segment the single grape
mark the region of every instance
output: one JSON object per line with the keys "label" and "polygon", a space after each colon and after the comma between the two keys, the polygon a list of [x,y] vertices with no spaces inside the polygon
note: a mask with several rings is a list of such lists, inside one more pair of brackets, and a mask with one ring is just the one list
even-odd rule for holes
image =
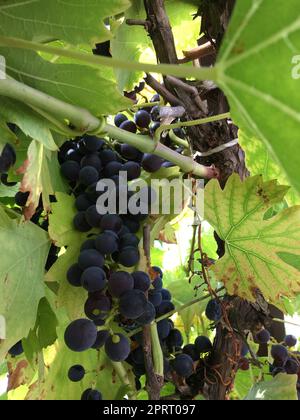
{"label": "single grape", "polygon": [[163,315],[167,314],[172,311],[175,310],[175,307],[173,303],[169,301],[164,301],[164,299],[157,309],[157,315],[158,317]]}
{"label": "single grape", "polygon": [[103,232],[104,231],[113,231],[117,233],[121,230],[123,223],[121,218],[117,215],[114,215],[108,214],[103,216],[101,222],[100,226]]}
{"label": "single grape", "polygon": [[72,149],[67,152],[65,157],[65,161],[74,161],[79,163],[80,164],[82,157],[81,152],[80,154],[79,150],[72,150]]}
{"label": "single grape", "polygon": [[99,156],[103,165],[105,166],[110,162],[116,161],[118,160],[118,156],[117,155],[113,150],[107,149],[100,152]]}
{"label": "single grape", "polygon": [[134,247],[125,247],[127,248],[123,248],[119,254],[118,260],[120,264],[127,268],[135,266],[138,263],[140,258],[140,254],[138,248]]}
{"label": "single grape", "polygon": [[92,204],[87,195],[86,194],[82,194],[78,196],[75,201],[75,205],[78,211],[86,211]]}
{"label": "single grape", "polygon": [[144,170],[150,173],[152,173],[156,172],[161,168],[163,161],[163,159],[158,156],[151,154],[145,153],[142,162],[142,166]]}
{"label": "single grape", "polygon": [[133,161],[135,161],[141,156],[141,152],[139,150],[132,146],[127,144],[122,144],[120,150],[121,155],[126,159]]}
{"label": "single grape", "polygon": [[111,302],[110,300],[107,296],[103,295],[96,298],[94,296],[90,296],[85,303],[84,309],[85,313],[85,314],[90,320],[95,321],[101,319],[105,319],[109,313],[111,309]]}
{"label": "single grape", "polygon": [[88,224],[92,227],[99,228],[101,223],[102,215],[98,213],[96,205],[92,205],[86,210],[85,215],[86,220]]}
{"label": "single grape", "polygon": [[107,164],[104,169],[104,176],[108,178],[110,178],[116,175],[119,175],[119,172],[123,171],[123,167],[122,163],[115,161]]}
{"label": "single grape", "polygon": [[89,239],[85,241],[82,245],[80,249],[81,252],[87,250],[95,249],[95,240],[93,239]]}
{"label": "single grape", "polygon": [[95,242],[95,246],[98,251],[103,255],[110,255],[117,251],[118,251],[118,245],[119,247],[118,240],[118,236],[115,232],[111,231],[104,231],[103,233],[96,237]]}
{"label": "single grape", "polygon": [[161,277],[156,277],[156,278],[152,283],[153,287],[158,291],[162,291],[163,285],[163,281]]}
{"label": "single grape", "polygon": [[88,151],[92,153],[100,151],[103,147],[105,143],[106,142],[102,139],[95,136],[92,136],[86,135],[83,139],[85,146]]}
{"label": "single grape", "polygon": [[154,266],[152,267],[152,271],[154,271],[162,280],[164,275],[163,272],[160,267]]}
{"label": "single grape", "polygon": [[120,127],[122,123],[128,120],[128,119],[125,115],[120,113],[121,114],[117,114],[114,119],[114,122],[117,127]]}
{"label": "single grape", "polygon": [[160,107],[157,105],[155,106],[151,109],[151,117],[152,121],[157,122],[160,120]]}
{"label": "single grape", "polygon": [[183,338],[181,332],[177,329],[172,329],[169,334],[167,338],[167,344],[170,349],[174,348],[175,347],[181,347],[183,344]]}
{"label": "single grape", "polygon": [[140,223],[137,221],[127,217],[123,217],[122,219],[125,227],[127,227],[131,233],[136,234],[140,229]]}
{"label": "single grape", "polygon": [[222,308],[220,303],[215,299],[213,299],[208,302],[205,313],[207,318],[211,321],[217,322],[221,319],[222,315]]}
{"label": "single grape", "polygon": [[296,337],[292,335],[286,335],[284,341],[285,345],[290,348],[296,346],[296,345],[298,341]]}
{"label": "single grape", "polygon": [[150,101],[151,103],[154,102],[160,102],[161,99],[159,94],[155,94],[151,99]]}
{"label": "single grape", "polygon": [[84,156],[81,160],[81,168],[90,167],[92,167],[98,171],[99,174],[102,171],[103,167],[101,160],[98,155],[99,154],[91,154]]}
{"label": "single grape", "polygon": [[256,336],[256,338],[257,342],[261,344],[266,344],[270,342],[271,336],[268,330],[264,329],[262,329]]}
{"label": "single grape", "polygon": [[61,172],[64,177],[68,180],[72,182],[76,182],[79,177],[80,170],[80,166],[78,162],[69,160],[69,161],[64,162],[61,166]]}
{"label": "single grape", "polygon": [[206,353],[211,351],[213,347],[211,342],[208,337],[204,336],[199,336],[195,341],[195,346],[198,353],[199,354],[201,354]]}
{"label": "single grape", "polygon": [[108,281],[108,289],[111,295],[115,297],[120,297],[126,292],[133,289],[134,285],[134,281],[133,277],[129,273],[122,271],[118,271],[113,273],[110,277]]}
{"label": "single grape", "polygon": [[97,391],[98,390],[94,390],[90,388],[86,390],[82,393],[81,400],[102,400],[103,398],[101,392]]}
{"label": "single grape", "polygon": [[175,167],[176,165],[171,162],[167,161],[166,161],[162,163],[162,167],[167,168]]}
{"label": "single grape", "polygon": [[137,131],[137,127],[135,123],[133,121],[127,120],[122,123],[119,128],[126,131],[133,133],[136,133]]}
{"label": "single grape", "polygon": [[140,241],[138,237],[136,235],[129,233],[121,236],[120,234],[121,239],[120,242],[120,248],[124,248],[129,246],[133,247],[137,247],[138,246]]}
{"label": "single grape", "polygon": [[78,263],[74,264],[68,269],[67,274],[67,279],[70,284],[75,287],[81,287],[81,278],[83,271],[80,267]]}
{"label": "single grape", "polygon": [[122,170],[127,172],[127,177],[128,181],[131,181],[139,178],[141,174],[141,167],[139,163],[132,161],[127,161],[123,166]]}
{"label": "single grape", "polygon": [[147,300],[145,295],[142,291],[138,290],[130,290],[121,295],[119,306],[120,312],[123,317],[130,319],[136,319],[140,317],[145,311],[147,307]]}
{"label": "single grape", "polygon": [[73,222],[75,229],[81,232],[87,232],[91,230],[91,226],[87,223],[85,216],[85,212],[81,212],[77,213],[73,220]]}
{"label": "single grape", "polygon": [[80,183],[86,186],[88,186],[98,181],[99,179],[99,173],[94,167],[90,166],[84,166],[80,171],[79,175],[79,179]]}
{"label": "single grape", "polygon": [[80,267],[84,270],[90,267],[98,267],[102,268],[104,265],[104,259],[103,255],[98,252],[98,251],[94,249],[89,249],[91,250],[85,250],[81,252],[78,259],[78,263]]}
{"label": "single grape", "polygon": [[82,352],[92,347],[96,340],[97,336],[97,329],[93,322],[89,320],[85,319],[78,319],[80,320],[73,321],[67,328],[64,336],[65,342],[68,348],[76,352]]}
{"label": "single grape", "polygon": [[22,341],[18,341],[14,346],[10,348],[8,352],[12,357],[16,357],[22,355],[24,351],[22,343]]}
{"label": "single grape", "polygon": [[170,333],[171,329],[171,326],[167,319],[163,319],[157,323],[157,329],[159,337],[162,340],[166,339]]}
{"label": "single grape", "polygon": [[85,371],[84,367],[80,365],[75,365],[71,367],[68,372],[68,377],[70,381],[75,382],[80,382],[84,377],[86,372]]}
{"label": "single grape", "polygon": [[275,361],[280,363],[285,364],[289,356],[288,351],[285,347],[279,344],[277,345],[273,345],[271,349],[271,355]]}
{"label": "single grape", "polygon": [[145,311],[144,312],[140,317],[136,319],[137,324],[141,325],[145,325],[149,324],[153,321],[155,320],[156,313],[155,308],[151,302],[147,302]]}
{"label": "single grape", "polygon": [[169,290],[163,288],[163,289],[160,290],[160,291],[162,295],[163,300],[170,301],[172,300],[172,296]]}
{"label": "single grape", "polygon": [[289,358],[285,364],[284,367],[286,371],[287,374],[294,375],[299,373],[300,371],[300,366],[299,361],[293,358]]}
{"label": "single grape", "polygon": [[137,271],[131,274],[134,280],[134,288],[137,289],[141,290],[144,292],[148,291],[151,285],[151,281],[149,275],[146,273],[142,271]]}
{"label": "single grape", "polygon": [[138,110],[140,111],[137,111],[134,118],[135,118],[135,122],[138,127],[146,129],[147,128],[148,128],[151,122],[151,118],[149,113],[148,112],[143,110]]}
{"label": "single grape", "polygon": [[154,136],[155,133],[157,129],[161,126],[160,122],[153,122],[150,126],[149,130],[152,137],[153,136]]}
{"label": "single grape", "polygon": [[185,354],[189,355],[192,359],[194,361],[198,361],[199,359],[199,355],[196,349],[196,346],[192,344],[186,344],[188,345],[184,346],[182,350],[184,354]]}
{"label": "single grape", "polygon": [[130,352],[130,343],[127,337],[119,333],[109,337],[108,338],[105,343],[105,351],[108,357],[113,361],[118,362],[126,360]]}
{"label": "single grape", "polygon": [[98,332],[96,341],[92,347],[94,349],[98,350],[105,345],[106,341],[110,336],[110,335],[109,331],[105,330],[102,330]]}
{"label": "single grape", "polygon": [[102,291],[106,286],[107,282],[106,281],[106,275],[105,271],[101,268],[97,266],[90,266],[84,270],[82,275],[81,278],[81,283],[82,285],[87,291],[92,292]]}
{"label": "single grape", "polygon": [[193,371],[194,371],[193,362],[192,358],[186,354],[181,354],[177,356],[176,356],[175,360],[172,362],[172,366],[176,373],[180,376],[184,378],[187,378],[192,375]]}
{"label": "single grape", "polygon": [[153,304],[155,308],[157,308],[161,305],[163,298],[162,300],[162,295],[160,291],[151,290],[149,291],[149,295],[148,297],[149,301]]}

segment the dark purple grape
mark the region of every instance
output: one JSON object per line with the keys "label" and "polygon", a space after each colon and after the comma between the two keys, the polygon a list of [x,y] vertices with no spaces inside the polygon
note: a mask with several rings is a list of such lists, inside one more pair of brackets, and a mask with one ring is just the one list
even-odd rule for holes
{"label": "dark purple grape", "polygon": [[79,365],[75,365],[71,367],[68,372],[68,377],[70,381],[75,382],[79,382],[84,378],[85,374],[85,370],[83,366]]}
{"label": "dark purple grape", "polygon": [[68,180],[72,182],[76,182],[79,177],[80,170],[80,166],[78,162],[69,160],[69,161],[64,162],[61,166],[61,172],[64,177]]}
{"label": "dark purple grape", "polygon": [[102,268],[104,265],[104,259],[103,255],[98,252],[97,250],[93,249],[89,250],[85,250],[81,252],[78,259],[78,263],[80,267],[84,270],[90,267],[98,267]]}
{"label": "dark purple grape", "polygon": [[160,291],[157,291],[151,290],[150,289],[148,298],[150,302],[154,305],[154,307],[158,308],[161,304],[163,299],[162,300],[162,295]]}
{"label": "dark purple grape", "polygon": [[115,175],[119,175],[119,171],[120,173],[123,169],[123,167],[122,163],[114,161],[107,164],[104,169],[104,176],[108,178],[110,178],[114,176]]}
{"label": "dark purple grape", "polygon": [[195,341],[195,346],[198,353],[199,354],[207,353],[211,351],[213,347],[211,342],[208,337],[204,336],[199,336]]}
{"label": "dark purple grape", "polygon": [[286,335],[284,341],[284,342],[287,347],[292,347],[296,346],[298,341],[296,337],[292,335]]}
{"label": "dark purple grape", "polygon": [[217,322],[221,319],[222,315],[222,308],[220,303],[215,299],[213,299],[208,302],[205,313],[207,318],[211,321]]}
{"label": "dark purple grape", "polygon": [[119,333],[109,337],[108,338],[105,343],[105,351],[108,357],[113,361],[118,362],[126,360],[130,352],[130,343],[127,337]]}
{"label": "dark purple grape", "polygon": [[95,240],[93,239],[89,239],[85,241],[82,245],[80,249],[80,252],[87,250],[95,249]]}
{"label": "dark purple grape", "polygon": [[169,290],[163,288],[163,289],[160,290],[160,291],[162,295],[163,300],[170,301],[172,300],[172,296]]}
{"label": "dark purple grape", "polygon": [[92,297],[94,296],[89,297],[85,303],[84,310],[87,317],[93,321],[95,321],[99,319],[103,319],[102,320],[106,318],[111,309],[111,302],[109,298],[104,295],[100,296],[96,297],[98,298]]}
{"label": "dark purple grape", "polygon": [[91,202],[86,194],[81,194],[76,198],[75,205],[78,211],[86,211],[92,204],[92,202]]}
{"label": "dark purple grape", "polygon": [[99,349],[105,345],[106,341],[109,337],[110,336],[109,331],[105,330],[103,330],[98,332],[96,341],[92,347],[94,349]]}
{"label": "dark purple grape", "polygon": [[101,220],[103,216],[102,215],[98,213],[97,207],[96,205],[92,205],[86,210],[85,217],[88,224],[92,227],[99,228],[100,226]]}
{"label": "dark purple grape", "polygon": [[164,274],[163,273],[163,272],[160,267],[154,266],[153,265],[152,270],[156,273],[157,273],[160,278],[163,279]]}
{"label": "dark purple grape", "polygon": [[140,227],[140,223],[133,219],[124,217],[123,220],[124,226],[128,228],[131,233],[135,234],[139,231]]}
{"label": "dark purple grape", "polygon": [[98,251],[103,255],[110,255],[118,251],[118,237],[116,233],[112,231],[104,231],[103,233],[96,237],[95,242],[95,246]]}
{"label": "dark purple grape", "polygon": [[24,351],[22,343],[22,341],[18,341],[14,346],[10,348],[8,352],[12,357],[16,357],[22,355]]}
{"label": "dark purple grape", "polygon": [[121,237],[120,244],[120,248],[124,248],[129,246],[134,247],[138,247],[140,241],[138,237],[136,235],[129,233],[122,236]]}
{"label": "dark purple grape", "polygon": [[284,367],[286,371],[287,374],[294,375],[299,373],[300,371],[300,362],[293,358],[289,358],[285,364]]}
{"label": "dark purple grape", "polygon": [[150,101],[151,103],[156,102],[160,102],[161,99],[159,94],[155,94],[151,99]]}
{"label": "dark purple grape", "polygon": [[157,122],[160,120],[160,106],[157,105],[155,106],[151,109],[151,117],[152,121]]}
{"label": "dark purple grape", "polygon": [[122,271],[118,271],[113,273],[110,277],[108,281],[108,289],[110,293],[113,297],[120,297],[126,292],[133,289],[134,285],[134,281],[133,277],[129,273]]}
{"label": "dark purple grape", "polygon": [[98,154],[91,154],[84,156],[81,160],[81,168],[90,167],[92,167],[98,171],[99,174],[102,170],[103,166]]}
{"label": "dark purple grape", "polygon": [[102,151],[101,151],[99,155],[100,158],[102,163],[104,166],[111,162],[119,160],[117,154],[113,151],[109,149],[107,149]]}
{"label": "dark purple grape", "polygon": [[97,266],[90,266],[84,270],[82,275],[81,278],[81,283],[82,285],[87,291],[92,292],[102,291],[106,286],[106,274],[103,269]]}
{"label": "dark purple grape", "polygon": [[81,152],[80,154],[79,150],[74,150],[70,149],[66,154],[65,159],[67,161],[74,161],[79,163],[80,164],[82,157]]}
{"label": "dark purple grape", "polygon": [[121,114],[117,114],[114,119],[114,122],[117,127],[120,127],[122,123],[128,120],[129,119],[125,116],[127,115]]}
{"label": "dark purple grape", "polygon": [[136,148],[130,145],[126,144],[122,144],[121,147],[120,152],[122,156],[126,159],[134,161],[138,160],[141,156],[141,152]]}
{"label": "dark purple grape", "polygon": [[127,120],[122,123],[119,128],[126,131],[133,133],[135,133],[137,132],[137,128],[136,124],[132,121]]}
{"label": "dark purple grape", "polygon": [[146,129],[147,128],[148,128],[151,122],[151,118],[149,113],[148,112],[143,110],[138,110],[140,111],[137,111],[134,118],[135,118],[135,122],[138,127]]}
{"label": "dark purple grape", "polygon": [[158,334],[160,339],[163,340],[167,338],[171,330],[171,326],[167,319],[163,319],[157,323],[157,328]]}
{"label": "dark purple grape", "polygon": [[285,364],[289,356],[288,351],[285,347],[279,344],[277,345],[273,345],[271,349],[271,355],[275,361],[280,363]]}
{"label": "dark purple grape", "polygon": [[176,165],[171,162],[167,161],[166,161],[162,163],[162,167],[167,168],[175,167]]}
{"label": "dark purple grape", "polygon": [[103,216],[101,222],[100,226],[103,231],[112,231],[118,233],[122,228],[123,223],[121,218],[117,215],[108,214]]}
{"label": "dark purple grape", "polygon": [[89,320],[85,319],[78,319],[80,320],[73,321],[66,329],[64,337],[67,347],[76,352],[82,352],[92,347],[96,340],[97,336],[97,329],[93,322]]}
{"label": "dark purple grape", "polygon": [[184,378],[187,378],[192,375],[193,371],[194,371],[193,362],[192,358],[186,354],[181,354],[177,356],[176,356],[175,360],[172,362],[172,366],[176,373],[180,376]]}
{"label": "dark purple grape", "polygon": [[90,166],[84,166],[80,171],[79,175],[79,179],[80,183],[86,186],[88,186],[92,184],[97,182],[99,179],[99,173],[94,167]]}
{"label": "dark purple grape", "polygon": [[158,291],[162,291],[163,286],[163,282],[161,277],[157,277],[152,283],[153,287]]}
{"label": "dark purple grape", "polygon": [[142,162],[142,166],[144,170],[150,173],[152,173],[156,172],[161,168],[163,161],[163,159],[158,156],[151,154],[144,154],[144,156]]}
{"label": "dark purple grape", "polygon": [[155,320],[156,314],[155,308],[151,302],[147,302],[146,308],[144,312],[140,317],[136,319],[137,324],[141,325],[145,325],[149,324],[153,321]]}
{"label": "dark purple grape", "polygon": [[103,398],[101,392],[97,391],[98,390],[94,390],[90,388],[86,390],[82,393],[81,400],[102,400]]}
{"label": "dark purple grape", "polygon": [[268,330],[264,329],[262,329],[256,336],[256,338],[257,342],[261,344],[266,344],[270,342],[271,336]]}
{"label": "dark purple grape", "polygon": [[184,354],[185,354],[189,355],[192,359],[194,361],[198,361],[199,359],[199,353],[198,353],[195,345],[191,344],[186,344],[188,345],[184,346],[182,350]]}
{"label": "dark purple grape", "polygon": [[167,338],[167,344],[170,349],[174,348],[175,347],[181,347],[183,344],[183,338],[181,332],[177,329],[172,329],[169,334]]}
{"label": "dark purple grape", "polygon": [[95,136],[92,136],[86,135],[83,139],[86,148],[90,153],[94,153],[100,151],[103,147],[105,143],[104,139],[99,138]]}
{"label": "dark purple grape", "polygon": [[127,177],[128,181],[131,181],[139,178],[141,174],[141,167],[139,163],[131,161],[128,162],[127,162],[123,165],[123,169],[122,170],[127,172]]}
{"label": "dark purple grape", "polygon": [[134,247],[125,247],[127,248],[123,248],[119,254],[118,260],[120,264],[124,266],[129,268],[134,266],[139,262],[140,256],[138,248]]}
{"label": "dark purple grape", "polygon": [[158,317],[169,313],[169,312],[173,312],[171,311],[175,310],[175,307],[173,303],[169,301],[164,301],[164,299],[157,309],[157,315]]}
{"label": "dark purple grape", "polygon": [[73,220],[73,222],[75,229],[81,232],[87,232],[91,230],[91,226],[87,223],[85,216],[85,212],[81,212],[77,213]]}
{"label": "dark purple grape", "polygon": [[76,263],[70,267],[67,273],[67,279],[70,284],[75,287],[81,287],[81,278],[83,271],[80,267],[79,264]]}
{"label": "dark purple grape", "polygon": [[130,290],[121,295],[119,306],[120,312],[123,317],[130,319],[136,319],[140,317],[145,311],[147,307],[147,300],[145,295],[142,291],[138,290]]}
{"label": "dark purple grape", "polygon": [[141,290],[144,292],[148,291],[151,285],[151,281],[149,276],[147,273],[140,271],[138,271],[131,274],[134,280],[134,288],[137,289]]}

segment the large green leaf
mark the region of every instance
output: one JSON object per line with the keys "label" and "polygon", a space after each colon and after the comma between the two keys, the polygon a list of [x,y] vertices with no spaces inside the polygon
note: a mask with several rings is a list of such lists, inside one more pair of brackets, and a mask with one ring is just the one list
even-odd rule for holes
{"label": "large green leaf", "polygon": [[282,0],[238,0],[232,20],[227,32],[218,61],[218,82],[227,94],[235,123],[239,126],[265,143],[272,155],[283,168],[293,186],[300,192],[299,160],[295,155],[299,142],[300,104],[298,96],[299,82],[293,75],[293,58],[300,53],[300,22],[298,13],[299,7],[299,0],[290,0],[287,6],[283,6]]}
{"label": "large green leaf", "polygon": [[252,388],[244,400],[298,400],[297,395],[297,386],[296,388],[297,380],[297,375],[289,375],[280,373],[271,381],[265,382],[261,382],[253,386]]}
{"label": "large green leaf", "polygon": [[22,223],[17,219],[12,220],[7,215],[3,209],[0,209],[0,240],[6,256],[0,259],[0,281],[1,285],[0,304],[0,314],[5,317],[7,337],[0,345],[0,360],[2,360],[8,349],[18,341],[26,336],[30,329],[34,327],[36,318],[38,305],[40,300],[44,295],[44,286],[43,281],[45,264],[50,244],[48,236],[46,232],[31,223]]}
{"label": "large green leaf", "polygon": [[216,180],[211,181],[206,188],[205,203],[205,217],[225,242],[226,250],[225,256],[216,263],[213,269],[218,279],[224,283],[229,293],[251,300],[255,298],[257,289],[261,290],[266,299],[278,305],[280,296],[292,296],[300,292],[299,270],[290,263],[285,262],[280,254],[287,253],[297,259],[300,253],[299,245],[300,241],[300,207],[296,206],[285,210],[268,220],[264,220],[265,213],[273,204],[281,201],[287,191],[286,187],[278,186],[276,180],[264,183],[260,176],[250,177],[243,183],[236,173],[229,180],[223,191]]}
{"label": "large green leaf", "polygon": [[103,0],[99,1],[91,0],[64,0],[63,2],[59,0],[31,0],[27,1],[13,0],[6,0],[0,7],[0,16],[1,22],[0,33],[10,36],[20,37],[24,39],[32,40],[43,42],[54,39],[59,39],[64,40],[74,45],[84,43],[91,44],[98,40],[104,40],[110,38],[110,33],[106,28],[103,21],[106,17],[123,12],[130,4],[128,0]]}
{"label": "large green leaf", "polygon": [[35,52],[30,51],[16,50],[5,48],[0,48],[0,54],[6,57],[7,69],[7,73],[15,79],[47,94],[68,103],[87,109],[95,115],[100,115],[113,114],[119,110],[127,108],[131,103],[130,99],[125,98],[117,91],[116,84],[106,77],[107,71],[102,72],[101,68],[97,69],[74,62],[73,64],[56,64],[45,60]]}

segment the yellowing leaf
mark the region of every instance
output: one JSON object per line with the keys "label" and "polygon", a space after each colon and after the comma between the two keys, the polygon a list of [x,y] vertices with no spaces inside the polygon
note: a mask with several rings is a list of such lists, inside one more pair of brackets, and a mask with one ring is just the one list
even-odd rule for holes
{"label": "yellowing leaf", "polygon": [[243,184],[240,179],[235,173],[229,180],[223,191],[216,180],[210,181],[206,188],[205,203],[205,217],[216,230],[219,236],[225,241],[226,253],[215,265],[213,269],[219,280],[223,282],[229,293],[250,300],[254,300],[258,288],[268,300],[278,305],[278,301],[282,295],[290,297],[300,292],[300,273],[292,264],[288,264],[281,258],[282,254],[287,253],[297,258],[300,254],[300,207],[296,206],[285,210],[268,220],[264,220],[264,214],[274,204],[282,200],[288,188],[283,186],[279,186],[276,181],[263,182],[260,176],[248,178]]}

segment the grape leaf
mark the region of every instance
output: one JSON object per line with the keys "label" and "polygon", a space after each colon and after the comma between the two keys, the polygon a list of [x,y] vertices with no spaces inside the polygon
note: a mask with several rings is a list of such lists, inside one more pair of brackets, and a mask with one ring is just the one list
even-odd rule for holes
{"label": "grape leaf", "polygon": [[[22,223],[17,219],[12,220],[7,215],[4,210],[0,208],[0,238],[1,242],[5,248],[5,258],[1,258],[0,263],[0,281],[1,285],[0,306],[0,314],[5,317],[7,338],[0,344],[0,360],[15,343],[27,336],[30,329],[34,328],[39,301],[44,295],[44,286],[43,281],[45,264],[50,246],[49,238],[46,232],[31,223]],[[16,316],[16,309],[17,308],[18,316]]]}
{"label": "grape leaf", "polygon": [[295,155],[299,142],[300,105],[298,96],[299,82],[293,75],[293,59],[299,54],[300,44],[300,22],[299,17],[295,10],[299,10],[299,0],[290,0],[288,8],[283,9],[281,0],[241,0],[236,2],[235,10],[224,40],[218,60],[218,82],[228,96],[234,121],[240,128],[264,142],[273,157],[285,171],[292,185],[300,192],[299,160]]}
{"label": "grape leaf", "polygon": [[1,22],[0,33],[10,36],[41,42],[46,42],[53,39],[59,39],[64,40],[74,45],[85,43],[91,45],[96,41],[105,40],[109,38],[110,34],[103,21],[107,17],[123,12],[130,4],[128,0],[101,0],[101,2],[93,0],[64,0],[63,2],[59,0],[33,0],[29,1],[11,0],[6,0],[5,3],[0,5],[0,16]]}
{"label": "grape leaf", "polygon": [[114,114],[120,110],[128,108],[132,103],[129,99],[123,97],[117,90],[116,85],[110,78],[106,78],[107,71],[102,72],[101,68],[97,69],[75,62],[72,64],[56,64],[45,60],[36,53],[31,51],[15,50],[7,48],[0,48],[0,52],[6,59],[7,73],[15,79],[47,94],[70,104],[87,109],[95,115],[101,115]]}
{"label": "grape leaf", "polygon": [[268,220],[264,220],[265,213],[273,204],[282,200],[287,190],[287,187],[277,185],[276,181],[263,182],[260,176],[250,177],[243,183],[236,173],[230,177],[224,190],[220,188],[218,181],[214,180],[209,182],[205,191],[205,218],[216,230],[221,239],[225,241],[226,253],[215,265],[213,269],[218,279],[223,282],[229,293],[250,300],[254,300],[258,288],[267,299],[277,305],[281,295],[290,297],[300,291],[299,271],[280,257],[280,253],[287,252],[295,256],[299,256],[300,226],[300,207],[296,206],[285,210]]}
{"label": "grape leaf", "polygon": [[298,400],[297,393],[297,375],[289,375],[280,373],[274,378],[270,381],[265,382],[261,382],[253,386],[244,400]]}

